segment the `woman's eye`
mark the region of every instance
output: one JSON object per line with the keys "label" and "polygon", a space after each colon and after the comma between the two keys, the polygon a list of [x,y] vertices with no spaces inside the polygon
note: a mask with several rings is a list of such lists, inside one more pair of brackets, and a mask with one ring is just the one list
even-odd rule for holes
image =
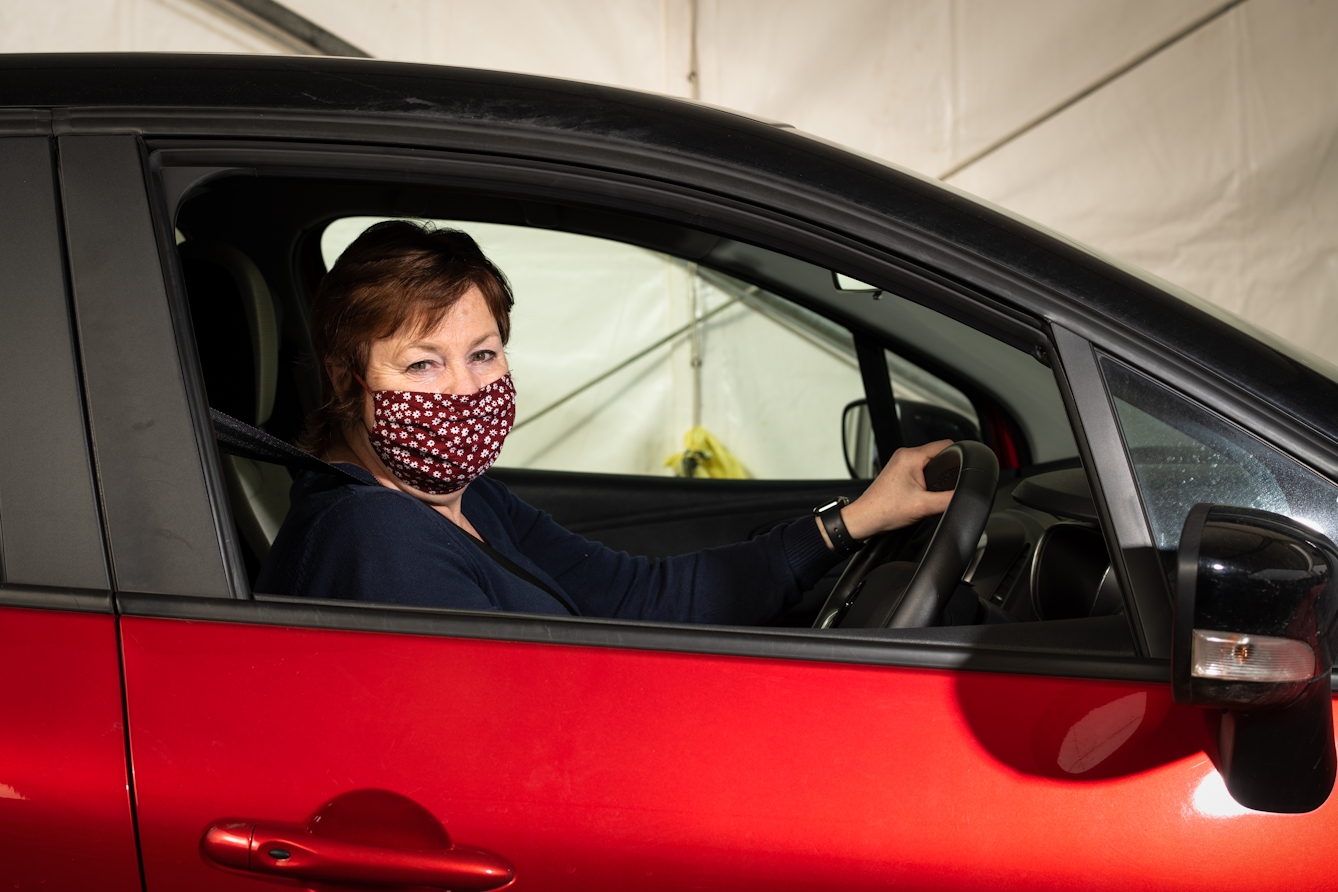
{"label": "woman's eye", "polygon": [[485,350],[483,351],[479,351],[473,354],[472,359],[475,362],[486,362],[491,360],[495,355],[494,351]]}
{"label": "woman's eye", "polygon": [[412,371],[426,371],[430,365],[430,360],[421,360],[409,365],[408,369]]}

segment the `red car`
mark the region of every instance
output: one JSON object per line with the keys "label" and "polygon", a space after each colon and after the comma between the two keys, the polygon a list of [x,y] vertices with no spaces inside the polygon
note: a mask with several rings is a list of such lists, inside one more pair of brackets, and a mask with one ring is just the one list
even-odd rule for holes
{"label": "red car", "polygon": [[[91,55],[0,58],[0,406],[0,668],[0,887],[26,890],[459,889],[1330,888],[1329,842],[1338,834],[1331,696],[1338,510],[1338,377],[1171,288],[945,187],[769,123],[669,98],[524,76],[355,60]],[[293,469],[265,454],[262,432],[290,442],[317,397],[304,313],[331,258],[369,218],[418,217],[470,227],[518,285],[514,369],[536,396],[494,476],[576,533],[651,558],[743,540],[838,496],[855,496],[896,446],[955,439],[941,486],[958,491],[942,520],[870,544],[771,626],[741,628],[485,613],[284,597],[251,590],[284,511]],[[634,456],[635,432],[691,414],[665,394],[684,393],[755,476],[751,480],[666,476],[657,440]],[[669,291],[701,302],[663,313]]]}

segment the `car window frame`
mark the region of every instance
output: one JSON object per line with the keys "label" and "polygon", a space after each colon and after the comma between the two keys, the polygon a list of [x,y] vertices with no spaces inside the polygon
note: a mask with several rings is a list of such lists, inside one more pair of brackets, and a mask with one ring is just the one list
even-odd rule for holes
{"label": "car window frame", "polygon": [[[120,599],[122,609],[137,615],[223,619],[244,622],[573,643],[644,649],[717,653],[950,669],[965,668],[1033,674],[1164,681],[1165,660],[1140,655],[1128,656],[1019,645],[985,646],[968,630],[873,630],[835,635],[799,630],[691,626],[583,618],[572,619],[420,609],[401,608],[265,596],[241,597],[229,604],[216,599],[182,599],[155,593],[128,593]],[[176,303],[185,303],[170,233],[175,210],[201,180],[237,172],[389,177],[402,181],[406,171],[478,192],[478,167],[483,164],[495,179],[483,188],[493,192],[503,179],[511,191],[537,200],[574,197],[554,188],[552,166],[538,174],[532,162],[502,158],[429,157],[429,153],[392,151],[382,146],[323,146],[264,143],[202,145],[202,141],[151,140],[146,143],[145,173],[155,207],[165,278],[172,283]],[[900,260],[867,279],[899,282],[896,292],[1016,346],[1027,346],[1044,363],[1055,350],[1046,323],[985,296],[912,268]],[[829,267],[877,269],[878,251],[793,217],[771,221],[783,232],[779,241],[752,233],[754,239]],[[628,176],[593,177],[578,168],[565,171],[577,184],[576,199],[622,212],[650,214],[657,204],[628,199]],[[740,215],[756,214],[756,209],[712,194],[704,200]],[[868,330],[867,321],[809,306],[841,325]],[[829,254],[817,256],[796,231],[818,231]],[[214,514],[231,522],[221,481],[212,494]],[[203,412],[202,382],[194,375],[192,409]],[[644,192],[663,194],[663,183],[638,181]],[[201,443],[202,452],[217,447]],[[463,176],[461,166],[474,168]]]}

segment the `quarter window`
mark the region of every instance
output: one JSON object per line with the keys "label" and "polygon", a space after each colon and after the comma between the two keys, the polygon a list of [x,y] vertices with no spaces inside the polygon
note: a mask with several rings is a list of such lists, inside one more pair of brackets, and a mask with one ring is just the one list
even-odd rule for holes
{"label": "quarter window", "polygon": [[1338,541],[1338,487],[1282,454],[1237,425],[1188,400],[1116,360],[1102,356],[1101,367],[1110,390],[1159,551],[1176,551],[1186,515],[1196,503],[1211,503],[1253,508],[1285,515]]}

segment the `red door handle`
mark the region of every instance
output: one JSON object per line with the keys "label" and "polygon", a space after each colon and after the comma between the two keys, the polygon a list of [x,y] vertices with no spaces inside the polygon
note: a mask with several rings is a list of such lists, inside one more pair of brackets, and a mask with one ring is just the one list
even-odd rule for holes
{"label": "red door handle", "polygon": [[227,867],[295,879],[391,885],[414,885],[449,889],[455,892],[482,892],[506,885],[513,877],[513,868],[503,859],[490,853],[457,847],[441,850],[402,850],[322,838],[297,825],[221,821],[209,826],[200,845],[204,854],[217,863]]}
{"label": "red door handle", "polygon": [[[300,880],[439,888],[462,892],[485,892],[508,884],[515,874],[506,860],[487,852],[454,846],[440,823],[416,803],[386,791],[364,790],[338,796],[319,810],[306,825],[248,821],[218,821],[209,826],[201,841],[201,853],[220,867]],[[368,837],[381,844],[367,844]]]}

